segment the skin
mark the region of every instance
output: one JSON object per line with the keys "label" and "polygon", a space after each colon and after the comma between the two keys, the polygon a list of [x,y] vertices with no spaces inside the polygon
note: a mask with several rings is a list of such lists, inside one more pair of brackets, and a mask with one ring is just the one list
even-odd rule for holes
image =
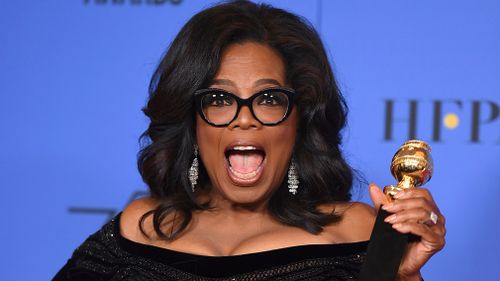
{"label": "skin", "polygon": [[[210,198],[218,208],[221,204],[234,209],[242,208],[264,211],[268,199],[281,182],[287,170],[293,147],[297,129],[298,120],[296,107],[294,107],[289,117],[278,126],[264,126],[253,117],[248,107],[242,107],[238,116],[229,126],[220,128],[212,126],[204,121],[199,115],[196,119],[196,127],[197,141],[202,161],[207,169],[211,184],[211,191]],[[236,94],[241,98],[248,98],[258,91],[272,87],[282,87],[286,86],[284,65],[279,55],[271,49],[255,43],[233,45],[224,52],[220,67],[210,87],[222,89]],[[264,162],[265,166],[262,177],[257,184],[250,186],[235,185],[230,179],[226,170],[224,151],[230,145],[236,143],[241,145],[250,144],[261,145],[266,153]]]}
{"label": "skin", "polygon": [[[153,198],[142,198],[131,203],[122,213],[120,225],[122,234],[125,238],[141,243],[183,252],[212,256],[223,256],[236,255],[306,244],[319,244],[348,243],[368,240],[373,227],[376,209],[362,203],[353,202],[319,206],[321,211],[330,212],[334,209],[342,214],[342,220],[335,224],[326,226],[318,236],[301,229],[281,224],[272,218],[267,211],[267,201],[285,177],[292,152],[298,124],[297,113],[295,107],[287,120],[277,126],[264,126],[254,119],[248,108],[243,107],[238,116],[229,126],[222,128],[210,126],[198,116],[196,122],[197,140],[201,158],[210,178],[210,192],[198,195],[198,200],[210,200],[213,210],[194,212],[192,221],[186,230],[175,241],[165,241],[158,238],[153,230],[150,216],[143,226],[150,238],[144,236],[139,230],[138,222],[142,214],[159,204]],[[420,280],[420,269],[432,255],[444,246],[444,219],[427,189],[422,188],[402,192],[394,202],[389,204],[381,189],[372,184],[369,191],[375,206],[384,205],[384,209],[394,214],[387,220],[397,231],[421,236],[421,241],[410,244],[399,270],[398,280]],[[263,89],[276,86],[286,86],[284,64],[279,54],[272,49],[259,43],[248,42],[229,46],[224,53],[219,70],[211,86],[229,91],[242,98],[246,98]],[[255,142],[262,146],[266,152],[264,171],[259,181],[249,186],[236,184],[231,181],[224,166],[224,149],[235,142],[243,144]],[[438,223],[434,225],[425,224],[431,211],[439,215]],[[166,223],[163,230],[168,233],[171,223]]]}

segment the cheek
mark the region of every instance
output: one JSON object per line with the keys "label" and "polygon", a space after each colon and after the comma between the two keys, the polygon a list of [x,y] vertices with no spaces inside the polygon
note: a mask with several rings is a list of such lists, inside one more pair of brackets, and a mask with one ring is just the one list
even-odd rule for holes
{"label": "cheek", "polygon": [[[214,127],[208,124],[204,121],[200,118],[202,117],[197,116],[196,121],[196,139],[197,143],[201,150],[201,147],[210,148],[210,145],[213,145],[219,142],[220,142],[221,128]],[[212,151],[213,149],[215,147],[212,147]]]}
{"label": "cheek", "polygon": [[222,155],[220,149],[220,145],[222,134],[222,130],[225,128],[218,128],[211,126],[205,122],[197,115],[196,124],[196,138],[197,144],[199,148],[199,153],[202,161],[210,177],[214,174],[213,168],[221,165],[215,162],[219,159],[218,155]]}
{"label": "cheek", "polygon": [[279,143],[281,143],[288,149],[293,149],[295,143],[298,127],[298,114],[296,108],[294,108],[290,114],[288,118],[283,124],[282,130]]}
{"label": "cheek", "polygon": [[294,147],[297,133],[298,120],[296,111],[294,110],[286,121],[280,126],[275,127],[276,131],[273,135],[272,146],[272,156],[273,160],[276,164],[276,170],[278,178],[282,177],[286,172],[288,168],[290,158],[292,157]]}

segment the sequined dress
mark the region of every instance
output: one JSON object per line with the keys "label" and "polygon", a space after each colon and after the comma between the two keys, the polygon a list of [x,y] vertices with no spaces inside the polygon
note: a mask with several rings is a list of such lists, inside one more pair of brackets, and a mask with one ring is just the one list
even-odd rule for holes
{"label": "sequined dress", "polygon": [[191,281],[228,280],[319,280],[356,280],[365,257],[368,241],[361,242],[325,245],[304,245],[241,255],[217,257],[189,254],[142,244],[130,240],[120,235],[119,224],[120,214],[114,218],[77,248],[66,264],[57,274],[53,280],[59,281],[108,280]]}

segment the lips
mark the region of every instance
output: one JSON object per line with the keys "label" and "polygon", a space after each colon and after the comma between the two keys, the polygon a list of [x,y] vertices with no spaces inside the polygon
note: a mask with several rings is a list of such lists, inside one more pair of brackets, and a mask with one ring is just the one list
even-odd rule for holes
{"label": "lips", "polygon": [[242,186],[247,186],[255,184],[261,178],[264,167],[265,159],[265,152],[263,148],[257,145],[239,144],[228,146],[225,151],[226,164],[227,171],[230,178],[234,184]]}

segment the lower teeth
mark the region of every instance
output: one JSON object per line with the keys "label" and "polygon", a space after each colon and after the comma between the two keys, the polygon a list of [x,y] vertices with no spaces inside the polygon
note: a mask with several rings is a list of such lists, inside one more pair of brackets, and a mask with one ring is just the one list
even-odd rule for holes
{"label": "lower teeth", "polygon": [[246,173],[240,173],[235,170],[231,167],[229,167],[230,171],[236,176],[239,178],[244,179],[250,179],[256,176],[260,168],[260,167],[256,170],[252,172]]}

